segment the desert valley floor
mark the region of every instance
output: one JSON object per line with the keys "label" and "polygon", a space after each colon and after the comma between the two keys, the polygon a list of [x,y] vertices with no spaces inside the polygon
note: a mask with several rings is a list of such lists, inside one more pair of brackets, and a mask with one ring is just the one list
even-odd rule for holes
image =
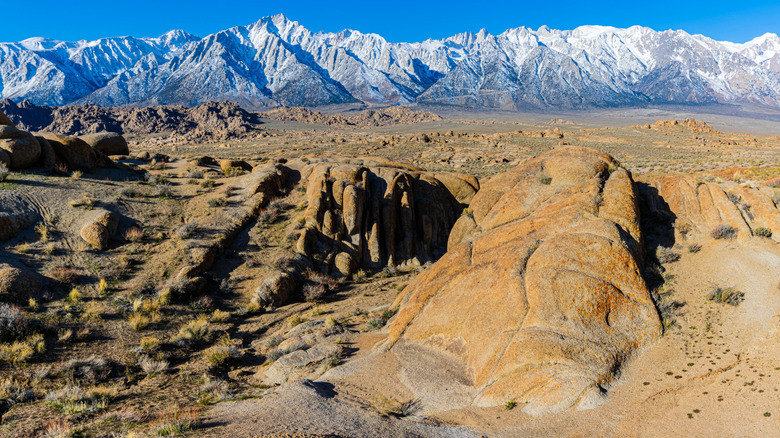
{"label": "desert valley floor", "polygon": [[[0,160],[12,169],[0,184],[0,389],[1,435],[12,437],[57,436],[411,437],[620,436],[777,436],[780,430],[780,127],[773,121],[702,113],[691,119],[684,108],[566,115],[436,114],[402,108],[340,114],[288,108],[254,114],[229,104],[207,104],[191,109],[102,110],[92,106],[50,110],[4,102],[0,107]],[[100,135],[120,126],[125,137]]]}

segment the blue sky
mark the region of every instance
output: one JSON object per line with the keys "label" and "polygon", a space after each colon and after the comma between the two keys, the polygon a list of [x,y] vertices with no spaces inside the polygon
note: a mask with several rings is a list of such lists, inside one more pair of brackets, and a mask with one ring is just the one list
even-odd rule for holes
{"label": "blue sky", "polygon": [[105,1],[83,0],[39,0],[32,2],[1,0],[6,18],[0,28],[0,41],[16,41],[35,36],[41,36],[62,40],[93,39],[109,36],[157,36],[171,29],[183,29],[201,37],[233,26],[249,24],[264,16],[282,13],[312,30],[337,31],[347,28],[380,34],[391,41],[419,41],[429,38],[440,38],[466,31],[477,31],[483,27],[492,33],[499,33],[508,28],[523,26],[534,28],[544,25],[560,29],[569,29],[586,24],[594,24],[626,27],[637,24],[660,30],[682,29],[692,33],[699,33],[721,40],[744,42],[767,32],[780,33],[780,2],[757,0],[739,1],[631,1],[592,2],[587,0],[495,1],[484,0],[437,2],[396,0],[351,2],[335,0],[302,1],[203,1],[125,0]]}

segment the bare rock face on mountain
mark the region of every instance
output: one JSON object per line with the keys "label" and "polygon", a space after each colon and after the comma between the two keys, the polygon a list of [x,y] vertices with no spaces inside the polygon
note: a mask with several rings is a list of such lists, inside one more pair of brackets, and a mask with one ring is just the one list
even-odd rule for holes
{"label": "bare rock face on mountain", "polygon": [[753,230],[763,226],[780,235],[780,213],[769,195],[753,188],[740,186],[735,183],[718,183],[697,181],[689,176],[669,174],[656,177],[647,181],[648,185],[643,189],[649,192],[644,197],[650,214],[656,216],[666,215],[674,227],[675,240],[683,239],[690,235],[699,235],[718,234],[716,228],[729,227],[734,230],[734,234],[728,233],[723,236],[747,239],[753,235]]}
{"label": "bare rock face on mountain", "polygon": [[575,407],[585,408],[599,404],[622,362],[637,349],[661,336],[661,323],[641,273],[643,246],[636,193],[631,174],[610,156],[588,148],[570,147],[552,150],[486,182],[470,203],[471,214],[460,217],[450,238],[448,254],[414,279],[393,304],[401,308],[391,327],[386,347],[397,348],[411,344],[462,361],[472,372],[476,406],[498,406],[510,401],[526,403],[525,412],[540,414]]}
{"label": "bare rock face on mountain", "polygon": [[303,178],[308,179],[307,192],[308,205],[305,214],[306,226],[298,242],[298,251],[314,260],[317,267],[336,275],[349,276],[357,266],[375,269],[387,266],[418,266],[426,262],[436,260],[444,254],[450,229],[457,219],[462,207],[448,187],[459,187],[459,198],[467,199],[474,194],[467,193],[467,187],[475,192],[474,184],[479,185],[473,177],[450,175],[446,178],[449,185],[445,185],[433,175],[412,167],[388,162],[363,162],[357,163],[319,163],[308,166],[301,171]]}
{"label": "bare rock face on mountain", "polygon": [[33,165],[37,162],[41,154],[41,147],[36,138],[29,132],[17,129],[11,126],[4,125],[0,125],[0,149],[4,150],[10,158],[10,168],[14,170],[24,169]]}
{"label": "bare rock face on mountain", "polygon": [[127,142],[124,137],[117,133],[109,132],[104,132],[100,133],[92,134],[82,136],[79,138],[96,150],[101,152],[108,156],[119,155],[129,155],[129,150]]}

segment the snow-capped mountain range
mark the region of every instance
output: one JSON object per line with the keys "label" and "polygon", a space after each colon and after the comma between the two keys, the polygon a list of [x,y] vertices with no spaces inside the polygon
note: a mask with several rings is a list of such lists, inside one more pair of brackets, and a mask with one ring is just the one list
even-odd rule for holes
{"label": "snow-capped mountain range", "polygon": [[584,26],[569,30],[514,28],[495,36],[485,30],[417,43],[391,43],[378,35],[349,30],[336,33],[314,33],[282,15],[273,15],[248,26],[236,27],[201,38],[177,29],[157,38],[118,37],[88,41],[64,42],[36,37],[15,43],[0,43],[0,98],[27,99],[40,106],[93,103],[105,106],[170,104],[194,105],[212,100],[230,100],[254,109],[278,106],[314,106],[360,102],[371,104],[431,103],[502,109],[579,108],[671,103],[685,104],[740,103],[780,106],[780,37],[769,33],[743,44],[724,42],[682,31],[657,31],[637,25],[626,29],[598,26]]}

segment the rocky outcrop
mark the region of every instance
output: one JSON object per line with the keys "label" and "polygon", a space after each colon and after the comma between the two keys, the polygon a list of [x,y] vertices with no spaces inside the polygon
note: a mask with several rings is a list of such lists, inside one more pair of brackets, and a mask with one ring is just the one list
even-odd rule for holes
{"label": "rocky outcrop", "polygon": [[40,278],[36,275],[25,270],[10,266],[3,263],[0,267],[0,302],[25,302],[30,297],[36,296],[41,289],[43,284]]}
{"label": "rocky outcrop", "polygon": [[613,380],[622,362],[639,348],[658,338],[663,328],[641,273],[643,246],[636,193],[631,174],[608,155],[587,148],[571,147],[552,150],[482,184],[470,205],[471,214],[460,217],[452,233],[447,254],[415,278],[393,304],[400,308],[384,348],[415,345],[458,359],[471,370],[476,406],[499,406],[511,401],[525,404],[524,411],[535,414],[595,406],[603,400],[606,386]]}
{"label": "rocky outcrop", "polygon": [[745,239],[752,237],[754,229],[761,227],[770,229],[780,234],[780,213],[769,195],[749,186],[741,186],[733,182],[721,183],[698,181],[689,176],[670,174],[647,179],[644,197],[651,215],[668,215],[674,226],[675,240],[683,240],[689,237],[699,235],[707,235],[718,226],[725,225],[734,229],[738,238]]}
{"label": "rocky outcrop", "polygon": [[256,219],[262,207],[266,206],[272,197],[276,196],[283,187],[289,169],[276,163],[255,167],[252,172],[241,177],[234,184],[240,188],[240,194],[243,200],[240,204],[225,211],[222,220],[215,224],[209,239],[193,240],[190,251],[190,261],[176,274],[176,279],[186,286],[177,293],[192,294],[199,292],[205,287],[206,281],[204,276],[218,258],[230,244],[238,233],[247,227],[252,220]]}
{"label": "rocky outcrop", "polygon": [[462,208],[459,201],[469,201],[479,184],[474,177],[452,174],[431,174],[412,167],[386,161],[378,162],[362,161],[337,163],[325,162],[309,165],[302,170],[302,179],[307,181],[307,206],[304,215],[306,225],[297,244],[297,251],[312,259],[319,270],[347,277],[358,266],[375,269],[387,266],[418,266],[437,259],[445,253],[448,235]]}
{"label": "rocky outcrop", "polygon": [[0,149],[4,150],[10,158],[10,169],[15,170],[23,169],[33,165],[37,162],[41,154],[41,148],[36,138],[28,132],[17,129],[11,126],[0,125]]}
{"label": "rocky outcrop", "polygon": [[12,121],[8,118],[4,112],[0,110],[0,125],[15,127],[15,126]]}
{"label": "rocky outcrop", "polygon": [[112,237],[116,232],[119,224],[119,218],[112,212],[102,209],[96,209],[88,215],[85,222],[80,231],[80,236],[92,247],[99,250],[104,250],[108,248]]}
{"label": "rocky outcrop", "polygon": [[109,132],[103,132],[99,133],[86,135],[79,137],[82,140],[96,150],[101,152],[107,156],[124,155],[129,155],[129,150],[127,142],[123,136],[117,133]]}
{"label": "rocky outcrop", "polygon": [[74,170],[91,171],[93,168],[113,166],[111,160],[102,153],[94,149],[84,141],[76,137],[72,137],[49,133],[39,133],[38,135],[46,139],[52,147],[56,155],[59,162],[65,163],[70,170]]}
{"label": "rocky outcrop", "polygon": [[0,241],[4,241],[12,238],[31,225],[39,215],[37,213],[27,198],[13,191],[0,191]]}

